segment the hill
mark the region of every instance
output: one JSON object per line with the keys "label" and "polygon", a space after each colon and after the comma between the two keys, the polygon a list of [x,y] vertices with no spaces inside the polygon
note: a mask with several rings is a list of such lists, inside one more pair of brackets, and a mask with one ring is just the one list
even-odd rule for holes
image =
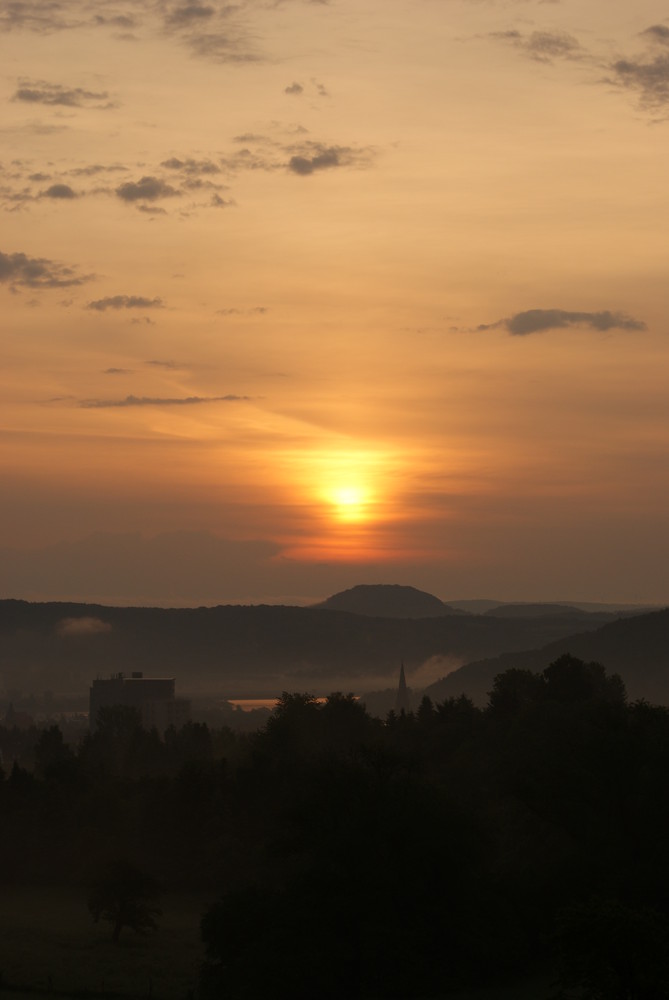
{"label": "hill", "polygon": [[617,619],[594,630],[562,637],[538,648],[517,652],[508,651],[493,658],[488,658],[468,663],[426,689],[426,693],[434,700],[438,701],[464,693],[480,704],[485,704],[495,676],[499,673],[513,667],[539,672],[564,653],[568,653],[587,661],[596,661],[603,664],[608,673],[619,673],[625,682],[630,699],[645,699],[654,703],[669,704],[669,608],[651,613]]}
{"label": "hill", "polygon": [[465,614],[461,610],[452,608],[433,595],[410,586],[376,584],[378,585],[358,585],[334,595],[314,606],[319,609],[343,611],[355,614],[373,617],[392,618],[426,618],[439,617],[449,614]]}
{"label": "hill", "polygon": [[598,619],[583,613],[545,618],[514,619],[448,614],[427,618],[374,618],[342,611],[280,606],[225,606],[188,609],[124,608],[68,603],[36,603],[0,600],[0,684],[5,691],[87,695],[91,679],[120,671],[175,677],[181,693],[205,692],[219,698],[271,697],[285,690],[326,694],[333,690],[368,690],[395,684],[399,661],[403,658],[409,675],[437,656],[461,663],[496,656],[502,652],[526,650],[599,625]]}

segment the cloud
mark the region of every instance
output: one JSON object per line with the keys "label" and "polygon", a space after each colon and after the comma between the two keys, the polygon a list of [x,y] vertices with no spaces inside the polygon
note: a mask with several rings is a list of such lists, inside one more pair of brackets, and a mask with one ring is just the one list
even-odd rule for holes
{"label": "cloud", "polygon": [[0,252],[0,282],[8,283],[13,287],[23,287],[47,289],[80,285],[89,280],[92,276],[86,276],[78,275],[72,267],[44,258],[32,258],[22,253],[7,254]]}
{"label": "cloud", "polygon": [[669,54],[663,53],[651,58],[621,59],[612,64],[615,83],[627,89],[638,92],[643,107],[650,108],[658,107],[669,103]]}
{"label": "cloud", "polygon": [[93,176],[100,173],[107,172],[125,172],[128,168],[119,164],[106,165],[92,164],[84,167],[72,168],[66,172],[72,176]]}
{"label": "cloud", "polygon": [[92,20],[96,25],[103,26],[122,27],[120,28],[130,29],[135,27],[137,23],[136,20],[133,16],[125,15],[117,15],[110,17],[106,17],[97,13]]}
{"label": "cloud", "polygon": [[565,32],[549,31],[535,31],[529,34],[524,34],[516,30],[510,30],[499,32],[493,32],[489,37],[512,45],[520,50],[530,58],[540,62],[549,63],[556,59],[566,59],[571,60],[584,58],[585,51],[575,37]]}
{"label": "cloud", "polygon": [[236,402],[247,401],[252,397],[229,394],[224,396],[212,397],[202,397],[196,396],[177,398],[163,398],[128,396],[120,400],[105,400],[95,399],[81,400],[78,405],[82,408],[96,409],[101,408],[119,408],[153,406],[186,406],[222,402]]}
{"label": "cloud", "polygon": [[284,147],[285,151],[294,153],[289,160],[287,166],[290,171],[301,176],[311,175],[315,172],[332,168],[368,165],[371,161],[375,152],[370,148],[356,148],[349,146],[327,146],[321,142],[309,141],[297,146],[293,145]]}
{"label": "cloud", "polygon": [[215,13],[215,9],[210,6],[201,5],[196,2],[190,2],[184,5],[174,7],[166,17],[166,24],[172,27],[180,27],[189,26],[195,23],[201,23],[213,17]]}
{"label": "cloud", "polygon": [[225,208],[235,206],[236,202],[233,200],[226,200],[222,198],[216,193],[211,196],[210,206],[216,208]]}
{"label": "cloud", "polygon": [[104,634],[112,631],[112,625],[98,618],[90,616],[84,616],[82,617],[61,619],[56,626],[56,632],[61,637],[73,637]]}
{"label": "cloud", "polygon": [[187,158],[183,160],[176,157],[172,157],[159,164],[164,168],[181,172],[189,175],[212,174],[218,174],[221,172],[219,167],[209,159],[201,160],[196,160],[191,158]]}
{"label": "cloud", "polygon": [[304,88],[301,84],[297,82],[293,82],[290,86],[285,87],[284,92],[289,95],[300,95],[304,93]]}
{"label": "cloud", "polygon": [[325,148],[325,149],[311,157],[296,155],[291,157],[288,166],[289,170],[300,175],[308,175],[320,170],[340,166],[341,164],[339,153],[335,147]]}
{"label": "cloud", "polygon": [[116,295],[89,302],[85,308],[102,312],[108,309],[130,309],[139,308],[143,309],[156,308],[164,308],[164,302],[158,297],[151,299],[142,296],[126,295]]}
{"label": "cloud", "polygon": [[25,29],[40,33],[48,33],[77,26],[77,21],[70,20],[63,12],[63,7],[61,3],[48,0],[5,0],[0,6],[0,29],[7,31]]}
{"label": "cloud", "polygon": [[228,32],[219,32],[195,33],[186,37],[186,41],[194,56],[222,63],[248,63],[262,61],[262,57],[252,47],[239,31],[232,30]]}
{"label": "cloud", "polygon": [[[105,91],[98,92],[90,91],[80,88],[68,88],[58,84],[54,84],[43,81],[31,82],[23,80],[13,96],[12,100],[34,104],[38,103],[49,106],[61,106],[73,108],[81,108],[92,104],[99,108],[101,107],[108,108],[112,106],[109,102],[109,94]],[[99,102],[107,102],[101,106]]]}
{"label": "cloud", "polygon": [[657,24],[651,26],[640,33],[642,37],[647,37],[652,41],[665,45],[669,45],[669,27],[661,24]]}
{"label": "cloud", "polygon": [[215,311],[217,315],[227,316],[236,315],[254,315],[252,314],[260,315],[268,312],[268,308],[263,306],[256,306],[247,309],[231,308],[223,308]]}
{"label": "cloud", "polygon": [[575,311],[568,311],[557,309],[533,309],[517,313],[510,317],[491,324],[478,326],[478,332],[502,327],[514,336],[523,336],[548,330],[569,328],[575,326],[586,326],[601,331],[616,329],[631,331],[641,331],[646,329],[646,324],[629,316],[622,312],[612,312],[608,310],[595,312]]}
{"label": "cloud", "polygon": [[46,191],[42,192],[40,196],[55,199],[59,199],[63,200],[74,199],[78,197],[76,193],[68,184],[58,183],[50,186]]}
{"label": "cloud", "polygon": [[104,374],[112,375],[127,374],[133,373],[131,369],[122,368],[115,367],[111,367],[103,371]]}
{"label": "cloud", "polygon": [[146,365],[163,368],[171,370],[177,370],[184,366],[173,360],[150,359],[144,362]]}
{"label": "cloud", "polygon": [[115,193],[123,200],[128,202],[143,201],[152,201],[162,198],[179,196],[179,192],[161,179],[154,176],[145,176],[136,182],[128,181],[116,188]]}

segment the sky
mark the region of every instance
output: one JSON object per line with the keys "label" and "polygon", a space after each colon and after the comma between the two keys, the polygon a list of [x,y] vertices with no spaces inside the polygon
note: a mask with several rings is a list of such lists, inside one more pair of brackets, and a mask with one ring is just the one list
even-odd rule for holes
{"label": "sky", "polygon": [[0,597],[148,604],[307,603],[359,583],[408,583],[443,598],[669,602],[669,375],[668,304],[669,2],[614,0],[158,0],[0,0]]}

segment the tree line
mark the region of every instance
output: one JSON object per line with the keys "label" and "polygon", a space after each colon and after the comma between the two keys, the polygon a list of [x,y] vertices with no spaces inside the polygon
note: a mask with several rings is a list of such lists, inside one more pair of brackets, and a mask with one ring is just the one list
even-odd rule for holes
{"label": "tree line", "polygon": [[159,736],[143,729],[132,709],[102,709],[98,728],[73,748],[55,726],[34,734],[31,768],[8,764],[0,782],[0,852],[13,859],[5,880],[81,884],[104,916],[105,899],[89,895],[101,871],[123,864],[167,889],[216,889],[220,899],[203,915],[202,932],[206,955],[198,986],[201,998],[382,998],[439,997],[471,985],[509,982],[531,970],[549,970],[559,995],[606,1000],[658,1000],[669,995],[669,782],[669,709],[640,702],[629,703],[621,679],[567,654],[538,674],[511,669],[496,678],[485,710],[463,696],[435,704],[425,697],[416,712],[375,719],[353,695],[333,694],[322,704],[309,694],[284,694],[265,727],[253,736],[193,723]]}

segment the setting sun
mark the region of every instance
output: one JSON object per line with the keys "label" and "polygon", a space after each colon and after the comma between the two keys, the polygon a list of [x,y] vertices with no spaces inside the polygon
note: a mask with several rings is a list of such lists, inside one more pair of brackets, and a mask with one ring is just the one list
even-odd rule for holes
{"label": "setting sun", "polygon": [[369,493],[363,488],[358,486],[350,485],[337,488],[332,492],[331,501],[335,507],[337,516],[340,520],[349,521],[358,521],[367,517],[369,513]]}

